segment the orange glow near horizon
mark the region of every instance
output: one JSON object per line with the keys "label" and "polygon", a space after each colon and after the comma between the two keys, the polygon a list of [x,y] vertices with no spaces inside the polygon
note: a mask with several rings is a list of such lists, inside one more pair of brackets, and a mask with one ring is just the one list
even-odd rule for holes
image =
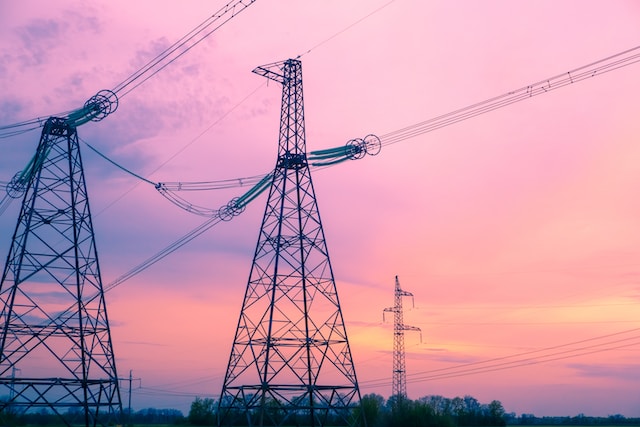
{"label": "orange glow near horizon", "polygon": [[[406,299],[404,321],[423,330],[405,335],[408,397],[472,395],[484,404],[499,399],[508,412],[553,415],[640,416],[640,314],[640,202],[638,198],[640,143],[638,64],[634,64],[383,148],[380,155],[313,171],[313,181],[362,393],[391,394],[393,318],[382,321],[382,309],[393,305],[393,277],[415,296],[415,307]],[[308,151],[341,146],[352,138],[389,133],[564,72],[638,45],[640,5],[632,0],[608,3],[568,1],[454,3],[445,1],[327,1],[316,3],[283,0],[257,2],[192,51],[120,100],[119,109],[107,119],[78,128],[81,137],[121,165],[154,182],[190,182],[252,177],[271,171],[276,157],[281,87],[250,72],[255,66],[302,55]],[[142,387],[133,391],[133,408],[177,408],[186,412],[194,396],[215,396],[220,392],[264,208],[264,194],[232,221],[219,224],[181,249],[106,295],[119,375],[141,378]],[[1,4],[0,126],[78,107],[99,90],[114,86],[221,6],[202,0],[188,3],[145,1],[86,4],[71,0],[48,3],[27,0]],[[152,186],[112,166],[81,145],[104,284],[110,281],[205,221],[170,204]],[[0,180],[7,181],[30,160],[39,135],[32,132],[4,140]],[[251,188],[245,187],[180,195],[198,204],[216,209]],[[15,203],[0,217],[3,257],[9,247],[19,203]]]}

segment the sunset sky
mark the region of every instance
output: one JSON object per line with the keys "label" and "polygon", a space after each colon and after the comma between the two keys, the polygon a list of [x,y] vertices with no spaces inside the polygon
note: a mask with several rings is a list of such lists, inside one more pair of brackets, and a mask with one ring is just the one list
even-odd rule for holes
{"label": "sunset sky", "polygon": [[[390,316],[383,322],[382,311],[393,304],[394,276],[415,296],[415,307],[405,298],[405,324],[420,327],[423,334],[406,333],[406,362],[409,397],[471,395],[484,403],[500,399],[507,412],[557,415],[640,416],[640,118],[640,62],[383,148],[380,155],[313,171],[313,181],[362,393],[391,394],[393,327]],[[120,99],[119,109],[103,121],[78,127],[79,137],[121,165],[153,182],[194,182],[249,177],[270,172],[276,161],[281,85],[250,72],[257,66],[302,55],[307,150],[331,148],[371,133],[382,135],[566,72],[640,45],[640,1],[528,1],[322,0],[258,0],[199,45]],[[169,257],[106,294],[119,376],[134,375],[133,408],[178,408],[186,413],[194,396],[215,397],[220,391],[266,201],[264,193],[231,222],[219,224]],[[79,108],[98,91],[114,87],[225,4],[220,0],[56,1],[0,2],[0,126]],[[168,203],[152,186],[115,167],[81,144],[103,281],[106,285],[205,220]],[[8,181],[34,154],[40,135],[38,130],[1,140],[0,181]],[[179,194],[201,205],[216,209],[249,188]],[[0,260],[6,258],[20,205],[16,201],[0,218]]]}

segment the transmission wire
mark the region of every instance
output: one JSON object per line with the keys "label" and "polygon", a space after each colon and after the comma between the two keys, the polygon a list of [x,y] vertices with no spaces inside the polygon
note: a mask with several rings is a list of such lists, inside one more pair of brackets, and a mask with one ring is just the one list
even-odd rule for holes
{"label": "transmission wire", "polygon": [[[384,134],[379,136],[383,146],[391,145],[459,122],[530,98],[590,78],[595,77],[640,62],[640,52],[624,57],[622,57],[640,49],[640,45],[567,72],[541,80],[521,88],[430,119]],[[612,61],[619,57],[623,58]]]}
{"label": "transmission wire", "polygon": [[[640,327],[559,345],[518,353],[512,355],[494,358],[481,361],[468,363],[451,367],[419,372],[408,375],[407,382],[417,382],[434,379],[441,379],[462,376],[518,367],[541,363],[605,351],[613,350],[638,344],[640,341],[634,343],[594,350],[592,350],[606,345],[615,344],[635,339],[640,339],[639,335],[586,346],[580,348],[553,352],[534,357],[520,359],[510,362],[502,362],[509,359],[565,348],[569,346],[577,345],[640,331]],[[362,382],[368,387],[374,387],[391,384],[386,377]],[[464,369],[470,367],[489,363],[489,366]],[[589,350],[573,355],[565,355],[571,353],[583,350]],[[547,359],[554,356],[558,358]]]}
{"label": "transmission wire", "polygon": [[[231,213],[221,208],[216,215],[208,219],[187,233],[153,255],[129,270],[108,284],[103,286],[101,292],[97,292],[93,296],[87,297],[85,304],[89,304],[104,293],[110,291],[153,265],[199,236],[217,224],[223,221],[227,221],[242,212],[241,210]],[[252,191],[252,190],[241,197],[242,202],[241,208],[243,211],[247,204],[256,199],[259,194],[267,188],[263,186],[261,189],[247,197],[244,197]],[[73,305],[58,314],[58,318],[75,310]]]}
{"label": "transmission wire", "polygon": [[145,270],[191,241],[211,228],[222,221],[222,220],[218,215],[205,221],[201,224],[156,253],[117,278],[113,281],[103,287],[104,292],[111,290],[138,274]]}
{"label": "transmission wire", "polygon": [[108,157],[102,153],[90,144],[85,140],[79,137],[77,138],[80,140],[95,153],[116,167],[129,174],[145,182],[154,186],[157,186],[158,184],[145,178],[138,174],[137,174],[121,165]]}
{"label": "transmission wire", "polygon": [[332,40],[350,29],[385,8],[397,0],[391,0],[354,22],[331,36],[319,42],[313,46],[303,53],[300,54],[295,58],[298,59],[306,55],[320,46]]}
{"label": "transmission wire", "polygon": [[[5,139],[32,131],[41,128],[43,124],[49,118],[39,117],[34,118],[20,122],[13,123],[8,125],[4,125],[0,126],[0,139]],[[57,113],[53,116],[65,116],[71,113],[73,110]],[[22,128],[26,126],[31,126],[25,129]]]}
{"label": "transmission wire", "polygon": [[[551,90],[591,77],[621,68],[639,61],[640,54],[632,55],[633,62],[628,63],[629,59],[623,59],[611,65],[606,65],[595,69],[572,76],[572,74],[592,65],[597,64],[633,51],[640,48],[636,47],[585,66],[561,75],[550,78],[498,97],[493,98],[435,118],[391,132],[381,136],[382,145],[390,145],[493,110]],[[195,229],[143,263],[123,275],[107,286],[105,290],[112,289],[176,250],[219,222],[219,218],[214,217],[206,221]],[[190,40],[203,30],[199,30],[181,44],[168,49],[156,58],[156,62],[151,62],[136,72],[133,76],[116,86],[116,90],[120,91],[127,87],[167,56]],[[127,94],[181,56],[211,34],[218,26],[149,76],[123,94]],[[103,155],[93,147],[87,144],[95,152],[122,170],[148,183],[155,185],[155,183],[125,168]],[[0,131],[31,124],[40,123],[38,119],[0,127]],[[305,54],[336,36],[348,28],[308,50]],[[561,77],[565,78],[552,86],[550,81]],[[367,17],[390,4],[390,2],[370,14]],[[504,100],[502,99],[513,95],[517,96]],[[215,123],[201,134],[206,133]],[[25,131],[36,129],[38,125]],[[0,138],[5,136],[0,132]],[[521,95],[525,90],[525,97]],[[546,88],[543,83],[549,84]],[[185,147],[175,155],[187,148]],[[253,92],[245,98],[246,100]],[[617,65],[614,69],[612,65]]]}
{"label": "transmission wire", "polygon": [[113,92],[118,93],[126,88],[175,52],[179,49],[183,47],[211,26],[219,19],[223,17],[229,10],[234,10],[239,5],[243,7],[237,12],[235,11],[217,26],[202,35],[194,42],[167,62],[159,67],[148,76],[121,95],[123,97],[152,77],[196,46],[208,37],[219,28],[257,0],[234,0],[229,2],[200,24],[141,68],[114,88]]}
{"label": "transmission wire", "polygon": [[[502,95],[490,98],[433,118],[389,132],[380,136],[382,146],[392,145],[406,140],[512,104],[580,81],[600,75],[640,62],[640,52],[626,58],[619,59],[611,63],[607,62],[640,49],[640,45],[564,73],[544,79],[519,89],[514,90]],[[257,175],[252,177],[239,178],[216,181],[206,181],[195,183],[184,183],[176,182],[166,183],[168,187],[174,190],[197,190],[227,188],[235,187],[234,183],[242,184],[243,180],[254,180],[259,179],[264,175]],[[220,121],[262,87],[262,84],[244,98],[223,116],[207,128],[153,171],[157,171],[207,132]],[[192,188],[189,184],[193,184]]]}
{"label": "transmission wire", "polygon": [[[115,86],[111,92],[116,95],[144,76],[143,79],[119,95],[119,99],[125,96],[198,45],[219,28],[258,0],[232,0],[227,3],[208,18],[194,28],[181,38],[144,65],[123,81]],[[0,139],[8,138],[40,128],[46,119],[39,117],[33,119],[2,126],[0,126]],[[55,115],[60,117],[65,116],[78,110],[73,110]],[[211,28],[219,19],[226,16],[218,25]],[[184,49],[171,58],[169,57],[180,49]],[[25,129],[19,129],[26,126],[31,126]]]}

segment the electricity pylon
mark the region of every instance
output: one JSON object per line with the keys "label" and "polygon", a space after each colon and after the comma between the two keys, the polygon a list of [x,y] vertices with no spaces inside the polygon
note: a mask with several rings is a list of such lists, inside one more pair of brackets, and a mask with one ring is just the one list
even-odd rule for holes
{"label": "electricity pylon", "polygon": [[[0,403],[0,421],[33,410],[49,410],[58,415],[66,425],[106,425],[117,421],[121,413],[121,399],[85,181],[74,118],[51,118],[46,121],[36,153],[29,165],[14,181],[11,190],[14,196],[24,191],[24,198],[0,284],[0,396],[11,396]],[[87,121],[101,112],[99,102],[92,102],[84,112]]]}
{"label": "electricity pylon", "polygon": [[402,297],[409,296],[413,298],[413,294],[401,289],[398,277],[395,277],[394,306],[383,309],[383,317],[385,312],[394,312],[394,338],[393,361],[393,371],[392,396],[402,399],[407,397],[406,386],[406,369],[405,358],[404,331],[416,331],[421,332],[420,328],[404,324],[403,315],[403,310]]}
{"label": "electricity pylon", "polygon": [[253,72],[283,84],[278,156],[251,270],[223,385],[219,404],[218,425],[235,425],[240,422],[250,425],[359,425],[354,407],[360,404],[360,393],[315,195],[306,155],[301,61],[289,60],[256,68]]}

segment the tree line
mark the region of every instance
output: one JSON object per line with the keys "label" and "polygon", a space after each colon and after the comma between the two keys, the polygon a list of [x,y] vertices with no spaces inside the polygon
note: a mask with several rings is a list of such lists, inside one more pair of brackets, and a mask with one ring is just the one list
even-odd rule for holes
{"label": "tree line", "polygon": [[[377,394],[367,394],[362,397],[360,406],[353,408],[357,417],[366,416],[367,427],[478,427],[529,426],[640,426],[640,418],[628,418],[618,414],[605,417],[594,417],[581,414],[574,416],[538,417],[532,414],[524,414],[506,413],[501,402],[496,399],[485,405],[471,396],[449,398],[437,395],[431,395],[412,400],[405,397],[393,396],[387,399]],[[215,426],[217,421],[216,416],[217,403],[214,399],[196,397],[192,403],[187,417],[178,409],[164,409],[148,408],[123,414],[122,425],[168,425]],[[15,414],[0,413],[0,424],[17,426],[24,425],[36,426],[59,425],[60,418],[49,410],[42,409],[19,415]],[[82,413],[76,408],[65,413],[65,419],[81,422]]]}
{"label": "tree line", "polygon": [[426,396],[413,401],[401,396],[393,396],[386,401],[382,396],[375,394],[363,395],[361,406],[367,421],[368,427],[423,427],[491,426],[500,427],[506,425],[505,411],[500,401],[494,400],[488,404],[483,404],[473,397],[468,395],[463,397],[448,398],[437,395]]}
{"label": "tree line", "polygon": [[532,426],[588,426],[640,426],[640,418],[626,417],[620,414],[611,415],[604,417],[587,416],[583,414],[579,414],[575,416],[546,416],[538,417],[533,414],[521,414],[519,417],[512,413],[507,415],[507,422],[509,425]]}
{"label": "tree line", "polygon": [[[505,411],[501,403],[495,400],[488,404],[482,404],[470,396],[458,397],[451,399],[440,396],[427,396],[414,401],[405,397],[394,396],[386,400],[379,394],[368,394],[362,397],[360,406],[353,409],[356,419],[362,419],[362,414],[366,419],[368,427],[427,427],[488,426],[501,427],[506,425]],[[207,398],[203,399],[196,398],[192,404],[187,419],[189,424],[197,426],[210,426],[216,424],[216,409],[217,403],[212,399]]]}
{"label": "tree line", "polygon": [[[362,411],[367,421],[367,427],[478,427],[529,426],[555,425],[560,426],[640,426],[640,418],[629,418],[619,414],[602,417],[594,417],[581,414],[576,416],[538,417],[532,414],[523,414],[519,416],[512,412],[507,413],[500,401],[494,400],[487,404],[481,403],[471,396],[449,398],[438,395],[430,395],[414,400],[405,397],[393,396],[386,400],[380,394],[367,394],[362,397],[361,404],[356,410]],[[196,398],[192,403],[188,416],[180,422],[196,426],[212,426],[216,424],[216,415],[217,401],[207,398]]]}

